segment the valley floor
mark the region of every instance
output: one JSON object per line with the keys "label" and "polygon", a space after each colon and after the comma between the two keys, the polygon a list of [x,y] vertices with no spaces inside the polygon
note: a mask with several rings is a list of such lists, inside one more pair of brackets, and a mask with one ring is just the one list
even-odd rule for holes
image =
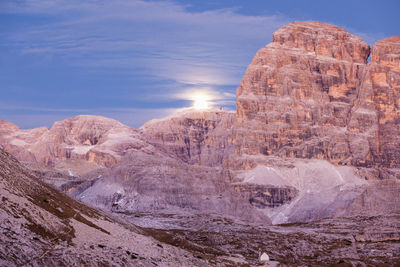
{"label": "valley floor", "polygon": [[181,216],[166,214],[156,216],[151,214],[137,214],[135,215],[123,215],[130,221],[143,227],[145,231],[160,241],[189,250],[201,258],[207,259],[210,263],[219,265],[221,259],[232,261],[238,266],[248,266],[258,265],[258,259],[262,252],[266,252],[272,261],[277,262],[284,266],[400,266],[400,215],[365,217],[356,217],[325,219],[308,223],[299,223],[270,226],[252,225],[230,219],[214,217],[207,215]]}

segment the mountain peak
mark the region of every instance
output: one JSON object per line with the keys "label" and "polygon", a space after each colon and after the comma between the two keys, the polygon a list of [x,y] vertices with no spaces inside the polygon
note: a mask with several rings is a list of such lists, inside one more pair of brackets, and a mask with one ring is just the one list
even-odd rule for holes
{"label": "mountain peak", "polygon": [[312,22],[294,22],[283,27],[276,31],[273,35],[273,43],[279,44],[287,47],[300,49],[312,53],[318,56],[325,56],[341,60],[360,63],[366,63],[370,50],[369,45],[360,38],[351,34],[342,28],[328,24],[314,21]]}

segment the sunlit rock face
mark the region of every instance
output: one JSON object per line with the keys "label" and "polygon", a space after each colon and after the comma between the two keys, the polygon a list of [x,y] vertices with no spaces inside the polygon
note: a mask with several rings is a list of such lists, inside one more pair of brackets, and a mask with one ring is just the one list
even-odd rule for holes
{"label": "sunlit rock face", "polygon": [[[359,38],[338,27],[316,22],[305,23],[295,22],[284,27],[274,33],[273,42],[257,52],[244,77],[241,84],[237,90],[237,107],[238,127],[245,131],[238,131],[236,144],[237,153],[256,154],[260,153],[268,155],[273,154],[289,157],[312,158],[324,158],[341,164],[350,159],[351,154],[346,133],[346,129],[353,105],[357,98],[357,93],[369,53],[369,46]],[[249,128],[252,134],[244,138]]]}
{"label": "sunlit rock face", "polygon": [[[325,217],[354,215],[364,213],[370,215],[397,211],[399,207],[391,201],[398,198],[399,182],[369,182],[364,180],[399,179],[400,140],[399,115],[399,60],[400,56],[399,37],[393,37],[377,42],[372,49],[370,63],[366,62],[371,49],[364,41],[340,28],[317,22],[294,22],[274,32],[273,42],[256,53],[237,91],[237,118],[233,133],[235,156],[230,158],[230,168],[240,183],[240,191],[248,195],[250,199],[272,199],[271,203],[262,203],[266,206],[279,203],[269,215],[274,223],[292,221],[307,221]],[[277,186],[284,193],[294,187],[298,192],[290,201],[287,194],[282,197],[283,202],[275,201],[269,191]],[[381,206],[374,200],[387,197],[386,203]],[[341,165],[349,166],[344,170]]]}
{"label": "sunlit rock face", "polygon": [[386,167],[396,168],[400,167],[400,36],[394,36],[378,42],[373,46],[371,56],[371,62],[368,66],[367,71],[362,90],[370,90],[372,86],[374,107],[378,117],[376,143],[376,151],[374,155],[374,161],[381,166]]}
{"label": "sunlit rock face", "polygon": [[366,42],[338,27],[316,22],[295,22],[275,31],[272,43],[258,51],[250,65],[237,91],[237,133],[235,139],[236,154],[253,154],[278,155],[282,157],[311,158],[326,159],[335,164],[371,167],[376,166],[399,167],[398,145],[399,81],[399,62],[399,37],[393,37],[379,42],[372,48],[371,63],[366,63],[371,49]]}

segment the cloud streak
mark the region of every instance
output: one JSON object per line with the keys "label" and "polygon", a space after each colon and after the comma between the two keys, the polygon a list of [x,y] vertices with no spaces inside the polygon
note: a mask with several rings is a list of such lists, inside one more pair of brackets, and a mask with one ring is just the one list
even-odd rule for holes
{"label": "cloud streak", "polygon": [[163,78],[171,78],[183,83],[237,84],[238,79],[237,74],[243,68],[244,54],[239,52],[253,45],[255,40],[261,45],[265,45],[270,38],[273,30],[287,22],[278,16],[264,17],[243,16],[230,10],[220,10],[197,13],[186,12],[181,6],[166,2],[121,1],[102,1],[90,2],[54,0],[50,1],[25,1],[26,5],[17,4],[8,6],[8,12],[43,13],[49,16],[62,15],[60,21],[47,25],[37,26],[13,36],[13,40],[18,44],[23,53],[54,54],[78,61],[73,63],[80,64],[79,59],[88,53],[92,54],[86,59],[93,63],[91,67],[99,63],[98,67],[120,67],[117,60],[122,59],[125,63],[122,67],[130,67],[124,59],[129,58],[131,66],[139,64],[148,69],[150,74]]}
{"label": "cloud streak", "polygon": [[[0,12],[7,15],[31,16],[39,18],[31,26],[3,32],[1,36],[4,43],[13,47],[18,53],[19,57],[36,57],[48,63],[61,62],[63,69],[74,68],[99,75],[116,75],[131,88],[129,92],[115,90],[112,95],[120,95],[123,100],[129,97],[136,101],[143,99],[152,99],[156,101],[187,100],[184,93],[190,89],[205,90],[211,95],[218,96],[214,99],[215,103],[234,108],[233,95],[249,62],[256,51],[271,40],[272,32],[290,21],[282,16],[250,16],[242,15],[231,9],[212,10],[203,12],[189,12],[181,5],[170,2],[149,2],[137,0],[92,1],[60,0],[39,0],[9,1],[2,1]],[[117,108],[120,104],[116,101],[113,105]],[[70,90],[83,90],[82,87]],[[231,96],[222,98],[223,94]],[[64,108],[69,109],[67,103]],[[157,99],[160,95],[165,96]]]}

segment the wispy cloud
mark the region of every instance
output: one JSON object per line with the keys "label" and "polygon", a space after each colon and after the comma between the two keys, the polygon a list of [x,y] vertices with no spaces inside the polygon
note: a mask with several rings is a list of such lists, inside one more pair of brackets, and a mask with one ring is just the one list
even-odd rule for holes
{"label": "wispy cloud", "polygon": [[[120,67],[118,61],[122,58],[122,67],[136,66],[141,63],[152,75],[175,79],[183,83],[236,84],[240,78],[236,76],[243,67],[244,60],[248,60],[247,53],[239,52],[253,46],[255,41],[264,46],[270,38],[272,31],[287,22],[284,18],[276,16],[266,17],[246,16],[238,14],[231,10],[218,10],[199,13],[189,13],[181,6],[168,2],[151,2],[122,0],[110,1],[102,0],[98,1],[30,0],[6,2],[3,12],[45,14],[58,19],[53,23],[35,26],[8,37],[16,42],[24,53],[48,53],[61,55],[76,60],[76,64],[92,62],[91,68],[99,62],[99,67]],[[88,58],[86,53],[92,53]]]}
{"label": "wispy cloud", "polygon": [[[0,6],[0,13],[11,15],[36,16],[42,19],[28,27],[14,31],[7,31],[0,34],[2,39],[9,43],[22,55],[36,55],[52,61],[59,61],[66,65],[102,73],[117,73],[130,80],[133,86],[130,95],[138,99],[150,99],[158,95],[164,95],[166,99],[184,99],[185,93],[188,89],[205,90],[211,95],[218,96],[213,100],[220,105],[232,105],[234,90],[239,84],[242,76],[254,53],[270,41],[274,30],[289,22],[287,18],[280,16],[248,16],[240,14],[232,9],[213,10],[202,12],[189,12],[181,5],[167,1],[115,0],[82,1],[72,0],[29,0],[15,1],[3,0]],[[154,90],[144,91],[136,81],[151,80]],[[121,97],[127,97],[125,93],[121,93]]]}

